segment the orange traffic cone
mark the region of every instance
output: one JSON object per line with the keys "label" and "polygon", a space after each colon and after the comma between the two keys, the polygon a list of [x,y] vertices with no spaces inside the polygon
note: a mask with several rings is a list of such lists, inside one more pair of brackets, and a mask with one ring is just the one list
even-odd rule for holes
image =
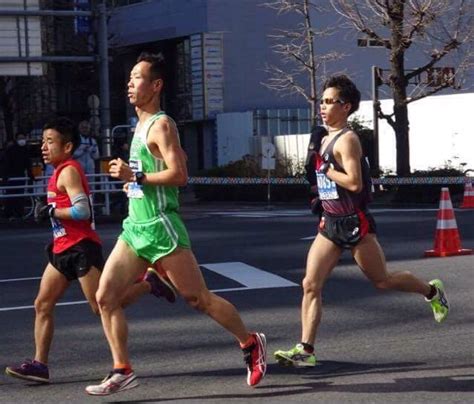
{"label": "orange traffic cone", "polygon": [[437,219],[437,223],[435,236],[434,249],[425,251],[424,256],[427,257],[443,257],[457,255],[467,255],[472,254],[472,249],[462,249],[459,233],[448,188],[442,188],[439,209]]}
{"label": "orange traffic cone", "polygon": [[466,183],[465,186],[464,192],[463,201],[460,207],[463,208],[474,208],[474,189],[471,183]]}

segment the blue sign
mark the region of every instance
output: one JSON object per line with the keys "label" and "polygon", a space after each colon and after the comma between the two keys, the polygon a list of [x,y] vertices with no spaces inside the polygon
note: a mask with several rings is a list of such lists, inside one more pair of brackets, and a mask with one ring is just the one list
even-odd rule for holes
{"label": "blue sign", "polygon": [[[86,35],[90,34],[91,30],[91,24],[90,17],[80,16],[74,17],[74,23],[75,33],[78,35]],[[77,11],[90,11],[90,0],[76,0],[74,9]]]}

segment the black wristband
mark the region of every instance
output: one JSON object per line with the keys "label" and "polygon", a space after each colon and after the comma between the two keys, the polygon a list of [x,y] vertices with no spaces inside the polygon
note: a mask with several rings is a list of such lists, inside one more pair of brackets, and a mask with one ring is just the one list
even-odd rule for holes
{"label": "black wristband", "polygon": [[135,181],[138,185],[142,185],[143,182],[146,177],[145,173],[141,172],[142,171],[137,171],[135,174]]}

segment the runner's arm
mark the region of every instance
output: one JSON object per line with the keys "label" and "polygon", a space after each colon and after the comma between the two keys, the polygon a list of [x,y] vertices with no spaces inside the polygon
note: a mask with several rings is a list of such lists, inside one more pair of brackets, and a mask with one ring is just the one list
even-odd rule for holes
{"label": "runner's arm", "polygon": [[85,220],[89,218],[91,213],[89,200],[82,185],[81,177],[77,169],[71,166],[67,166],[60,172],[57,183],[57,187],[67,193],[73,205],[71,208],[59,208],[54,210],[54,217],[60,219]]}
{"label": "runner's arm", "polygon": [[340,138],[336,143],[334,149],[334,154],[340,165],[344,168],[345,172],[336,171],[333,167],[330,167],[326,173],[327,177],[346,189],[353,192],[360,193],[363,187],[361,167],[360,160],[362,155],[362,151],[359,139],[355,133],[349,132]]}
{"label": "runner's arm", "polygon": [[[142,183],[144,185],[157,185],[180,186],[186,185],[188,176],[186,164],[187,156],[179,144],[177,131],[174,125],[166,118],[162,118],[155,122],[150,129],[148,136],[147,143],[150,149],[155,155],[159,154],[166,164],[166,169],[159,172],[146,172],[146,176]],[[135,182],[135,177],[133,171],[127,163],[119,158],[109,161],[109,173],[113,178],[117,178],[127,182]]]}
{"label": "runner's arm", "polygon": [[168,119],[158,119],[151,128],[148,137],[147,142],[153,152],[159,153],[165,162],[166,169],[162,171],[153,173],[146,173],[146,177],[143,184],[153,185],[184,186],[187,184],[188,174],[186,164],[187,157],[180,145],[177,130],[174,123]]}

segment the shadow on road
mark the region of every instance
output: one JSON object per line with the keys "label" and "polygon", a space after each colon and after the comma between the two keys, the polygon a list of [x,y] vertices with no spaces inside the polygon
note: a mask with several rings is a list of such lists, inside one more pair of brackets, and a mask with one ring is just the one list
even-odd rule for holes
{"label": "shadow on road", "polygon": [[[108,401],[112,403],[142,403],[189,400],[212,400],[263,398],[279,398],[295,396],[302,394],[328,392],[351,393],[372,393],[376,394],[387,393],[430,392],[474,392],[474,384],[472,380],[474,376],[474,368],[471,364],[467,365],[439,367],[424,367],[422,362],[407,362],[380,364],[369,364],[329,361],[322,361],[319,366],[313,369],[282,368],[275,364],[269,365],[268,372],[272,374],[288,374],[299,375],[306,379],[305,383],[289,384],[263,384],[254,390],[249,390],[249,394],[226,394],[161,397],[143,400],[123,401]],[[458,370],[455,375],[444,376],[396,377],[389,381],[356,383],[339,382],[336,378],[357,375],[374,375],[422,371],[443,371]],[[241,368],[221,371],[213,371],[167,375],[166,376],[192,375],[201,376],[216,376],[235,375],[243,373]],[[163,375],[151,375],[140,378],[161,379]],[[459,373],[460,369],[466,369],[465,373]],[[332,379],[323,381],[322,379]]]}

